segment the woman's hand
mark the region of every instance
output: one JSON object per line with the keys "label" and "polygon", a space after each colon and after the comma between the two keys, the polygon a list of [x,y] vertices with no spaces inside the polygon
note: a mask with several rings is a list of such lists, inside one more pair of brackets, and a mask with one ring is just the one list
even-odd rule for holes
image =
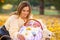
{"label": "woman's hand", "polygon": [[20,40],[25,40],[24,36],[19,34],[18,33],[17,38]]}

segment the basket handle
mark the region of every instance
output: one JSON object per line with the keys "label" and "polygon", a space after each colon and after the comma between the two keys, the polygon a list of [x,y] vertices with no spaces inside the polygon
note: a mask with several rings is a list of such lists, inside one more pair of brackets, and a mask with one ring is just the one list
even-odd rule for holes
{"label": "basket handle", "polygon": [[29,20],[27,20],[24,24],[25,27],[29,21],[31,20],[35,21],[39,23],[42,30],[43,30],[41,23],[37,20],[33,19],[29,19]]}

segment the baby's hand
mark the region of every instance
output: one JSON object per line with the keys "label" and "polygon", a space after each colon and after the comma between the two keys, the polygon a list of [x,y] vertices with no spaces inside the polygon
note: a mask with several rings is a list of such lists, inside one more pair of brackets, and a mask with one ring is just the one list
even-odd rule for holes
{"label": "baby's hand", "polygon": [[24,36],[19,34],[18,33],[17,38],[20,40],[25,40]]}

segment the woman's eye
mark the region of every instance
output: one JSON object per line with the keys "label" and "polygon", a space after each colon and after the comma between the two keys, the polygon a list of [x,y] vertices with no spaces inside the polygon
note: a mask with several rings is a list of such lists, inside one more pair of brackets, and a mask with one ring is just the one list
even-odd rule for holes
{"label": "woman's eye", "polygon": [[29,12],[29,10],[26,11]]}
{"label": "woman's eye", "polygon": [[29,12],[29,10],[21,10],[24,12]]}
{"label": "woman's eye", "polygon": [[22,11],[25,12],[25,10]]}

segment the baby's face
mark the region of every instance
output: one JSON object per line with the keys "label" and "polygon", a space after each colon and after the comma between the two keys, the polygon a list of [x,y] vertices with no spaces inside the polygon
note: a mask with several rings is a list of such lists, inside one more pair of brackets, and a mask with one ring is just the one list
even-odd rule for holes
{"label": "baby's face", "polygon": [[33,26],[36,27],[40,27],[40,24],[38,22],[34,22]]}

